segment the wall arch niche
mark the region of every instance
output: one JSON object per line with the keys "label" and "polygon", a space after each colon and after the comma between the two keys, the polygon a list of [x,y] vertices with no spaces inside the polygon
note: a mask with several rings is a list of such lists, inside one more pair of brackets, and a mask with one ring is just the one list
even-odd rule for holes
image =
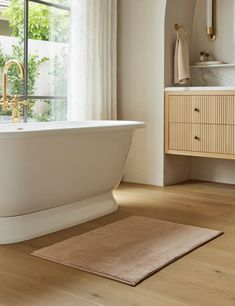
{"label": "wall arch niche", "polygon": [[[190,52],[190,60],[192,65],[199,60],[200,51],[205,50],[211,52],[215,59],[223,61],[231,65],[207,68],[191,68],[192,86],[216,86],[235,87],[235,0],[217,0],[217,38],[215,42],[209,42],[206,35],[206,0],[168,0],[166,5],[165,24],[165,87],[173,85],[173,59],[176,35],[174,28],[175,23],[183,24],[189,33],[188,40]],[[235,184],[235,179],[234,175],[235,169],[235,162],[230,160],[224,160],[201,158],[193,158],[189,157],[165,155],[164,170],[164,183],[167,185],[189,179],[193,179],[224,183]]]}
{"label": "wall arch niche", "polygon": [[210,53],[215,60],[223,61],[227,66],[207,68],[191,68],[192,80],[192,86],[235,86],[235,0],[217,0],[217,25],[216,23],[217,38],[215,42],[210,42],[207,37],[206,32],[207,17],[206,0],[168,0],[166,5],[165,28],[165,85],[169,86],[173,85],[173,59],[175,39],[176,34],[174,28],[174,23],[183,24],[188,32],[189,32],[188,39],[190,54],[190,62],[192,66],[199,61],[200,55],[200,51],[206,51]]}

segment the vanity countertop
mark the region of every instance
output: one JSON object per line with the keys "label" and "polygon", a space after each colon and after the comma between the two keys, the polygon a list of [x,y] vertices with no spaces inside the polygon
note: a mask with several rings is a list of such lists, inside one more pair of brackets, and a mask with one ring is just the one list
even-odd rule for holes
{"label": "vanity countertop", "polygon": [[235,87],[213,86],[215,87],[209,86],[211,87],[203,86],[192,86],[188,87],[167,87],[165,88],[165,92],[172,91],[235,91]]}

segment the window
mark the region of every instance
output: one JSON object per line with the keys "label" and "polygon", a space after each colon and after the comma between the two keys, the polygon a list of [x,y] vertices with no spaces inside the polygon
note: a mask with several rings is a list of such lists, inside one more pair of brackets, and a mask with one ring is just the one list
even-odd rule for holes
{"label": "window", "polygon": [[[12,95],[16,94],[29,101],[28,112],[28,121],[58,121],[67,119],[67,86],[68,64],[69,22],[70,23],[70,0],[52,0],[48,1],[32,0],[0,0],[0,70],[2,70],[6,62],[12,58],[17,59],[24,63],[25,70],[26,74],[23,83],[18,76],[17,67],[12,66],[8,75],[8,94]],[[1,116],[1,121],[5,120],[9,120],[9,114],[6,113]]]}

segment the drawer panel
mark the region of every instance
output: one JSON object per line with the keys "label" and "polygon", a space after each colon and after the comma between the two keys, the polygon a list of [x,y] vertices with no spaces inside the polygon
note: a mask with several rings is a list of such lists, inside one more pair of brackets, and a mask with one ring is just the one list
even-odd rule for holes
{"label": "drawer panel", "polygon": [[235,96],[194,96],[192,100],[192,111],[193,113],[192,118],[192,122],[195,123],[218,124],[235,124]]}
{"label": "drawer panel", "polygon": [[190,123],[215,124],[235,124],[235,96],[204,96],[206,95],[198,96],[178,95],[169,96],[169,122]]}
{"label": "drawer panel", "polygon": [[207,153],[226,154],[235,154],[235,143],[234,139],[235,135],[235,126],[231,125],[220,125],[198,124],[176,123],[169,123],[169,150],[173,150],[186,151]]}

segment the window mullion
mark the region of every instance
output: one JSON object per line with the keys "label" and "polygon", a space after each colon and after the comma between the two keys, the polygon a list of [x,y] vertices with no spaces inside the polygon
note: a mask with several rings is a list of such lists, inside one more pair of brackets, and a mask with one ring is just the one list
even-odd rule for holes
{"label": "window mullion", "polygon": [[[24,86],[24,94],[26,100],[28,97],[28,0],[24,0],[24,67],[25,71]],[[24,106],[23,114],[24,120],[25,123],[27,120],[27,106]]]}

